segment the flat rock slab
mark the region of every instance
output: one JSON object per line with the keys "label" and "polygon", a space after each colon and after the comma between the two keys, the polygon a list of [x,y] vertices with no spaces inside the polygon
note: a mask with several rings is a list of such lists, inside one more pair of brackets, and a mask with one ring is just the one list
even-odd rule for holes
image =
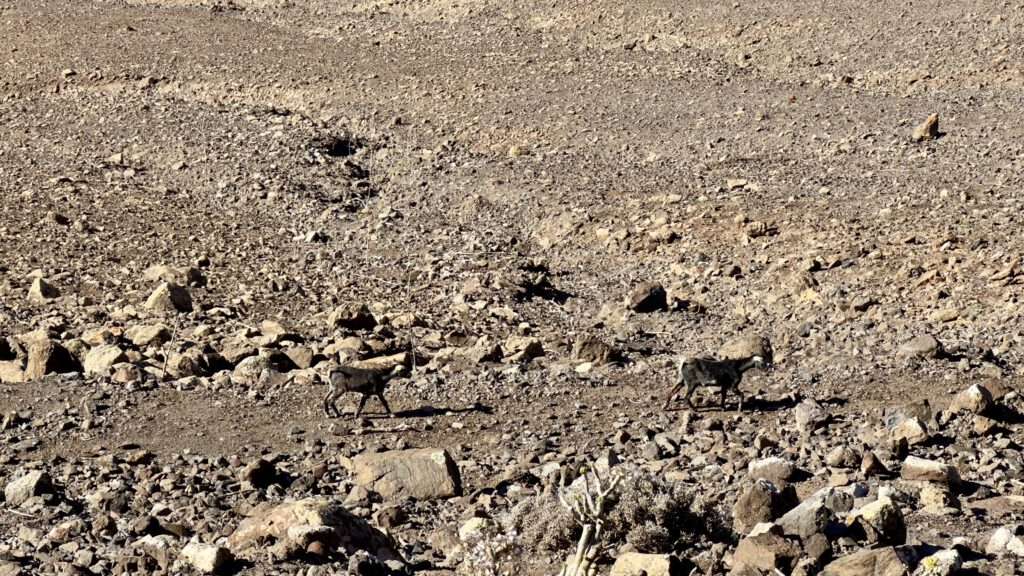
{"label": "flat rock slab", "polygon": [[610,576],[681,576],[685,573],[682,564],[676,557],[666,554],[645,554],[633,552],[628,552],[618,556],[610,572]]}
{"label": "flat rock slab", "polygon": [[910,574],[910,553],[900,548],[889,547],[877,549],[865,549],[835,560],[826,566],[822,572],[822,576],[906,576]]}
{"label": "flat rock slab", "polygon": [[450,497],[460,495],[462,491],[460,474],[456,465],[445,449],[426,448],[359,455],[352,460],[352,472],[356,483],[391,500],[400,500],[408,498],[422,500]]}

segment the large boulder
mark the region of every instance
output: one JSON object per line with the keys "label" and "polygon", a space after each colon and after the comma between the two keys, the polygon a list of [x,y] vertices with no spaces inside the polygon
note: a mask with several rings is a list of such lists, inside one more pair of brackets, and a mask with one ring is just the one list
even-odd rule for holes
{"label": "large boulder", "polygon": [[963,563],[963,559],[960,554],[956,549],[948,549],[939,551],[924,558],[919,562],[918,567],[913,574],[916,576],[952,576],[959,573]]}
{"label": "large boulder", "polygon": [[929,334],[922,334],[909,339],[899,346],[898,351],[898,355],[906,358],[934,358],[940,356],[943,351],[941,343],[933,336]]}
{"label": "large boulder", "polygon": [[403,352],[395,354],[380,356],[353,361],[345,364],[358,368],[380,372],[389,372],[400,366],[411,366],[412,357],[409,353]]}
{"label": "large boulder", "polygon": [[351,464],[352,472],[356,483],[391,500],[400,500],[408,498],[420,500],[458,496],[462,491],[461,480],[458,468],[446,450],[433,448],[383,452],[371,454],[362,454],[352,459]]}
{"label": "large boulder", "polygon": [[0,383],[19,383],[25,381],[25,360],[23,347],[19,344],[7,338],[0,336]]}
{"label": "large boulder", "polygon": [[603,365],[617,360],[617,355],[613,347],[597,337],[591,336],[583,336],[575,341],[573,347],[573,357],[577,360],[585,362],[590,362],[596,365]]}
{"label": "large boulder", "polygon": [[503,345],[503,349],[506,361],[515,362],[528,362],[534,358],[544,355],[545,351],[542,342],[535,337],[513,334],[508,336]]}
{"label": "large boulder", "polygon": [[166,364],[166,371],[171,377],[178,378],[183,378],[191,376],[202,376],[208,374],[210,367],[209,362],[206,355],[198,348],[193,347],[185,350],[179,353],[171,353],[168,357]]}
{"label": "large boulder", "polygon": [[918,417],[909,417],[901,420],[890,430],[890,440],[895,443],[905,440],[908,446],[920,445],[928,442],[930,437],[926,425]]}
{"label": "large boulder", "polygon": [[20,360],[12,360],[8,361],[0,361],[0,383],[20,383],[26,381],[25,370],[24,363]]}
{"label": "large boulder", "polygon": [[227,540],[227,547],[237,556],[244,559],[256,559],[265,553],[274,559],[284,559],[304,553],[313,543],[320,543],[317,547],[327,551],[340,550],[348,554],[363,550],[383,560],[402,560],[395,544],[390,538],[346,510],[339,502],[325,498],[306,498],[306,499],[265,506],[241,522]]}
{"label": "large boulder", "polygon": [[172,563],[173,557],[174,538],[168,534],[146,534],[129,544],[130,547],[136,549],[154,560],[159,565],[162,570],[167,570]]}
{"label": "large boulder", "polygon": [[191,267],[185,268],[174,267],[162,264],[158,264],[149,267],[143,273],[143,279],[149,282],[156,282],[160,281],[184,285],[201,286],[207,282],[199,269]]}
{"label": "large boulder", "polygon": [[264,354],[247,357],[241,360],[233,370],[231,378],[232,382],[245,385],[256,385],[265,371],[269,371],[273,369],[269,356]]}
{"label": "large boulder", "polygon": [[830,417],[828,411],[819,403],[812,399],[806,399],[796,406],[794,410],[794,417],[799,433],[804,437],[809,437],[813,432],[827,423]]}

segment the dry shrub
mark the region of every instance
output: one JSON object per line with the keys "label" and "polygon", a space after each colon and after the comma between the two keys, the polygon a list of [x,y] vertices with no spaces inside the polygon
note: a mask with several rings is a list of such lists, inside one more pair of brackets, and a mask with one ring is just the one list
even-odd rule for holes
{"label": "dry shrub", "polygon": [[[695,496],[691,486],[667,481],[663,478],[642,470],[630,470],[612,497],[602,539],[604,544],[615,548],[628,543],[642,553],[668,553],[689,548],[700,542],[728,540],[732,532],[721,513]],[[574,521],[571,513],[562,506],[555,495],[541,494],[517,504],[501,521],[505,529],[517,531],[521,545],[527,549],[551,553],[563,553],[574,548],[582,530]]]}

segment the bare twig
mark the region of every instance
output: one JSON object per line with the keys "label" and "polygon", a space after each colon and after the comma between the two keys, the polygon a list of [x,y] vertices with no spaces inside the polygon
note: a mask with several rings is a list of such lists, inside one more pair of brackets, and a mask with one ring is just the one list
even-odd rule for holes
{"label": "bare twig", "polygon": [[[168,381],[167,366],[171,352],[167,352],[167,348],[165,345],[165,350],[164,359],[161,371],[161,377],[164,381]],[[169,344],[171,350],[173,350],[177,338],[178,326],[178,322],[173,323],[173,330]]]}
{"label": "bare twig", "polygon": [[3,511],[10,514],[22,517],[33,519],[38,519],[38,517],[34,515],[19,511],[8,508],[4,508]]}

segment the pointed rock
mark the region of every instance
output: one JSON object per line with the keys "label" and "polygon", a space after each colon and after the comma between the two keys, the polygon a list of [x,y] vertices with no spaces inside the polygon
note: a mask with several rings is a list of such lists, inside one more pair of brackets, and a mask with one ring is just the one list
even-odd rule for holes
{"label": "pointed rock", "polygon": [[60,293],[58,289],[47,282],[42,278],[36,278],[29,289],[28,296],[29,301],[38,304],[43,304],[58,297]]}
{"label": "pointed rock", "polygon": [[82,367],[78,360],[60,343],[52,339],[43,331],[37,331],[20,336],[20,339],[26,344],[28,351],[28,360],[24,375],[26,380],[37,380],[47,374],[58,373],[80,372]]}
{"label": "pointed rock", "polygon": [[991,392],[983,386],[975,384],[956,395],[949,408],[949,412],[969,412],[975,414],[981,414],[990,409],[993,403],[993,398]]}
{"label": "pointed rock", "polygon": [[913,142],[918,142],[937,139],[940,135],[939,128],[939,114],[933,113],[921,124],[914,128],[911,138]]}
{"label": "pointed rock", "polygon": [[53,486],[51,478],[45,471],[34,470],[23,473],[7,484],[4,490],[5,503],[10,506],[19,506],[26,501],[35,496],[51,493],[53,493]]}
{"label": "pointed rock", "polygon": [[191,297],[188,291],[181,286],[168,282],[164,282],[159,285],[150,296],[145,303],[145,307],[149,310],[157,312],[189,312],[193,310],[193,305]]}

